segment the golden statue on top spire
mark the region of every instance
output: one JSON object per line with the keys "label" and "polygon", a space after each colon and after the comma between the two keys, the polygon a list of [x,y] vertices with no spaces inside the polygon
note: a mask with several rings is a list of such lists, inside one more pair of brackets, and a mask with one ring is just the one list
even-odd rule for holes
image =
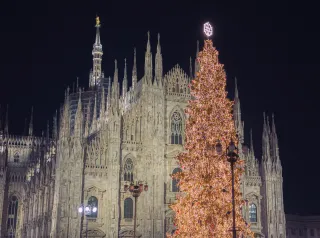
{"label": "golden statue on top spire", "polygon": [[96,16],[96,26],[100,26],[100,20],[99,16]]}

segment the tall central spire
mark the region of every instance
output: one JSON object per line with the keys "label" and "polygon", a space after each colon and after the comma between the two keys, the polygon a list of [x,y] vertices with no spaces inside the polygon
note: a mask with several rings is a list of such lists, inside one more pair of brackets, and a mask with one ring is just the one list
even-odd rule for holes
{"label": "tall central spire", "polygon": [[102,46],[100,38],[100,19],[97,15],[96,20],[96,26],[95,24],[96,30],[96,34],[95,43],[94,43],[92,52],[93,58],[93,69],[91,73],[90,74],[90,81],[89,86],[92,87],[100,84],[100,79],[102,75],[101,65],[103,52],[102,50]]}

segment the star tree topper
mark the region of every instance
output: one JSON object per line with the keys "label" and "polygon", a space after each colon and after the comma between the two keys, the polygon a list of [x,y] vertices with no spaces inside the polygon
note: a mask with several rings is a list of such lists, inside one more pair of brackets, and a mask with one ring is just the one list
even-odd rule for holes
{"label": "star tree topper", "polygon": [[212,25],[208,22],[204,24],[204,32],[207,37],[209,37],[213,35],[213,29]]}

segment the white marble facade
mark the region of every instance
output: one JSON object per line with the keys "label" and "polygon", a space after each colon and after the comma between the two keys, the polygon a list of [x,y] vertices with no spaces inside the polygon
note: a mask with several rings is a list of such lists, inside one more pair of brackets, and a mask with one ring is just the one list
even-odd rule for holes
{"label": "white marble facade", "polygon": [[[104,77],[101,66],[103,52],[100,37],[100,25],[96,25],[96,37],[93,49],[93,68],[90,74],[88,90],[81,90],[78,85],[72,94],[67,89],[64,103],[59,117],[54,117],[52,133],[44,133],[42,137],[34,137],[31,118],[28,136],[13,136],[9,134],[7,118],[4,125],[0,124],[0,205],[3,211],[0,215],[0,237],[55,237],[59,238],[78,237],[85,232],[86,219],[78,213],[78,207],[82,204],[95,204],[98,208],[97,213],[88,217],[88,237],[132,237],[134,201],[131,195],[123,189],[124,184],[132,180],[147,183],[150,189],[140,195],[137,205],[137,236],[148,238],[161,238],[175,230],[173,222],[174,213],[168,208],[174,201],[178,193],[176,181],[172,181],[170,175],[180,170],[175,157],[183,149],[184,133],[186,118],[184,111],[190,98],[188,85],[193,75],[192,70],[197,71],[199,67],[196,62],[194,68],[190,62],[190,72],[188,76],[178,64],[164,75],[163,70],[159,35],[155,58],[155,68],[153,64],[149,34],[146,48],[144,76],[138,81],[136,65],[136,55],[134,51],[134,63],[132,73],[132,86],[128,88],[127,66],[125,62],[124,78],[120,89],[117,61],[113,79]],[[243,147],[244,137],[244,126],[241,120],[240,101],[236,88],[234,117],[240,140],[241,158],[246,160],[247,164],[243,178],[242,191],[246,204],[242,208],[243,214],[257,237],[285,238],[285,223],[282,188],[282,172],[274,123],[270,126],[267,118],[265,118],[263,134],[263,156],[260,164],[255,157],[251,140],[251,148]]]}

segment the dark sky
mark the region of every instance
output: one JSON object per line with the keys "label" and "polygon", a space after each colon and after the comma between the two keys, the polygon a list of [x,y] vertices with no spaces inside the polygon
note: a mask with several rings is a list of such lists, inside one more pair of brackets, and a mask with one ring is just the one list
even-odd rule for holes
{"label": "dark sky", "polygon": [[133,47],[137,47],[139,78],[143,73],[143,63],[147,32],[151,30],[151,42],[155,53],[156,35],[160,31],[165,73],[178,62],[188,72],[189,57],[195,55],[197,39],[203,45],[202,23],[209,21],[215,26],[214,43],[220,52],[220,59],[225,65],[228,78],[228,88],[232,98],[234,87],[234,76],[238,79],[243,118],[245,122],[246,136],[253,127],[256,155],[261,158],[262,115],[264,110],[270,115],[274,111],[278,133],[284,180],[284,197],[286,213],[320,213],[320,181],[318,145],[319,125],[318,89],[320,77],[319,68],[320,43],[317,7],[306,1],[295,4],[293,1],[256,1],[252,0],[240,1],[177,1],[113,1],[35,0],[31,1],[19,0],[9,0],[0,2],[0,101],[2,113],[6,104],[10,106],[10,131],[19,134],[23,133],[25,117],[30,118],[30,108],[34,106],[35,127],[37,135],[45,128],[46,122],[63,101],[64,89],[76,81],[77,75],[82,86],[87,88],[89,71],[92,65],[91,51],[95,33],[95,14],[100,15],[102,24],[103,66],[106,76],[113,75],[113,60],[118,58],[121,78],[123,59],[127,56],[130,72],[132,65]]}

